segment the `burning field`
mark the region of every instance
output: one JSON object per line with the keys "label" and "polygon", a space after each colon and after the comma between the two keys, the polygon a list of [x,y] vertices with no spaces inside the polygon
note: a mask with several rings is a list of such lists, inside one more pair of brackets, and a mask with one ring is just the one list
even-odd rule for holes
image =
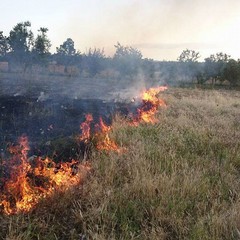
{"label": "burning field", "polygon": [[[22,213],[26,213],[32,210],[37,204],[41,200],[48,197],[58,190],[64,191],[81,183],[82,173],[91,171],[90,163],[88,163],[90,146],[94,147],[100,151],[115,151],[120,153],[123,150],[110,138],[109,134],[113,127],[103,121],[104,116],[111,125],[111,118],[117,110],[121,114],[125,114],[129,125],[134,127],[143,122],[148,123],[158,123],[155,115],[160,107],[166,107],[165,102],[158,97],[159,93],[167,89],[166,87],[156,87],[143,91],[138,98],[131,101],[131,103],[117,103],[105,102],[98,100],[80,100],[75,99],[70,108],[64,107],[64,103],[67,107],[66,101],[58,108],[65,110],[67,116],[68,110],[74,117],[65,116],[64,122],[58,122],[55,120],[62,115],[55,111],[53,116],[46,116],[42,122],[38,115],[39,125],[33,124],[32,112],[28,109],[33,103],[33,98],[28,102],[22,97],[5,97],[1,103],[3,111],[2,115],[6,120],[10,111],[7,107],[12,101],[11,110],[17,114],[16,118],[24,119],[27,111],[28,115],[23,126],[16,121],[11,128],[11,124],[3,120],[2,132],[9,135],[3,136],[7,139],[11,134],[14,135],[13,128],[21,130],[23,135],[19,138],[17,143],[8,143],[5,148],[8,153],[2,153],[1,162],[0,166],[1,170],[0,187],[1,185],[0,204],[1,213],[8,215]],[[74,140],[76,144],[70,145],[72,154],[68,155],[68,159],[61,158],[56,149],[53,149],[55,161],[49,157],[45,146],[40,145],[41,137],[45,139],[49,148],[53,139],[57,137],[60,132],[66,138]],[[80,134],[76,128],[79,116],[81,120],[83,114],[86,119],[80,123]],[[91,101],[100,105],[92,109],[93,113],[85,113],[91,109],[89,103]],[[35,153],[30,151],[29,136],[32,140],[32,145],[35,149]],[[46,102],[44,106],[38,105],[38,110],[46,111]],[[36,100],[36,105],[44,95],[42,91],[40,95]],[[39,128],[42,132],[39,137],[36,133]],[[110,105],[113,112],[107,112]],[[44,134],[44,129],[47,129],[47,134]],[[50,105],[48,99],[47,107]],[[39,155],[40,152],[45,155]],[[51,106],[55,104],[51,102]]]}
{"label": "burning field", "polygon": [[[57,99],[49,97],[44,101],[45,93],[32,97],[14,96],[1,100],[2,116],[1,128],[2,140],[0,193],[1,211],[0,218],[1,224],[0,239],[238,239],[240,228],[239,222],[240,202],[239,187],[240,137],[239,118],[240,120],[239,91],[224,91],[188,89],[157,87],[146,89],[128,99],[111,101],[89,98]],[[8,103],[17,99],[16,107],[11,113],[8,130],[5,118],[9,112]],[[22,121],[15,120],[22,115]]]}

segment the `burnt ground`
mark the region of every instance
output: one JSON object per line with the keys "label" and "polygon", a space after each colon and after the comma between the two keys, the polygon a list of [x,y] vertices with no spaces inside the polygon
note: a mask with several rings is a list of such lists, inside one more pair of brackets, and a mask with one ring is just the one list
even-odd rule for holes
{"label": "burnt ground", "polygon": [[[81,134],[80,125],[85,119],[85,114],[90,113],[93,115],[94,123],[98,123],[100,115],[107,124],[111,124],[112,117],[117,111],[126,116],[131,111],[137,110],[135,104],[131,102],[129,98],[121,98],[121,94],[130,94],[125,90],[112,82],[89,79],[67,79],[63,78],[57,79],[32,79],[34,80],[2,78],[0,82],[0,146],[2,158],[6,156],[8,146],[13,143],[17,143],[17,139],[23,135],[27,135],[29,139],[31,150],[29,155],[49,156],[56,160],[68,160],[82,154],[86,146],[82,143],[77,143],[75,137]],[[120,93],[116,94],[117,90]]]}

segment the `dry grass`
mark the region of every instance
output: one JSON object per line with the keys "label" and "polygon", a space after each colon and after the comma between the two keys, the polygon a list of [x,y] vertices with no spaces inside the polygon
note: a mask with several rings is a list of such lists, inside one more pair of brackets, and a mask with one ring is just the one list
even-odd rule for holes
{"label": "dry grass", "polygon": [[178,89],[169,89],[163,96],[167,103],[168,108],[161,110],[158,115],[161,123],[154,125],[141,125],[137,127],[132,127],[119,117],[115,120],[112,135],[118,143],[128,149],[121,154],[92,151],[92,158],[93,171],[80,187],[62,193],[58,193],[50,199],[41,202],[33,212],[26,215],[0,217],[1,224],[0,239],[119,239],[240,239],[240,93],[233,91],[225,91]]}

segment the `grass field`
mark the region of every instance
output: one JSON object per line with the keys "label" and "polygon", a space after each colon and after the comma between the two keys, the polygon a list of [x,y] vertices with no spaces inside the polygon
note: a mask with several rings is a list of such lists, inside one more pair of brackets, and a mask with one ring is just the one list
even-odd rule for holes
{"label": "grass field", "polygon": [[111,136],[124,149],[121,153],[92,151],[90,160],[92,167],[91,173],[86,175],[81,185],[66,192],[57,192],[52,198],[42,201],[30,214],[10,216],[0,216],[0,239],[47,239],[192,239],[240,239],[240,92],[234,91],[171,88],[161,95],[169,107],[160,110],[158,114],[159,123],[153,125],[149,124],[142,124],[137,127],[130,126],[118,115],[113,125]]}

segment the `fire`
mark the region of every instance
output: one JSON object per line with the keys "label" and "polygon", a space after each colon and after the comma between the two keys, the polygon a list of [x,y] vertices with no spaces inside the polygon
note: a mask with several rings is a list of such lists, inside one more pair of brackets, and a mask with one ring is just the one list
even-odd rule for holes
{"label": "fire", "polygon": [[91,131],[90,125],[93,120],[92,114],[86,114],[86,119],[82,124],[81,122],[80,128],[82,131],[82,133],[79,140],[82,141],[87,142],[90,138],[90,133],[91,135],[90,129]]}
{"label": "fire", "polygon": [[[8,215],[12,214],[28,212],[35,207],[40,200],[49,196],[54,193],[55,190],[64,190],[70,187],[75,186],[81,182],[81,175],[79,169],[81,168],[88,172],[90,169],[89,164],[81,165],[76,161],[57,164],[48,158],[42,159],[41,157],[37,157],[33,160],[28,159],[28,151],[30,150],[27,137],[21,137],[19,140],[19,145],[9,147],[9,151],[13,156],[8,160],[2,161],[1,168],[6,169],[7,174],[4,179],[0,179],[0,186],[1,190],[0,197],[0,211]],[[80,125],[81,135],[78,139],[86,144],[92,139],[96,142],[96,148],[99,150],[120,152],[121,148],[112,140],[110,138],[109,134],[112,130],[112,127],[105,124],[102,118],[99,119],[99,123],[95,124],[95,130],[92,137],[91,134],[91,126],[93,122],[93,118],[92,114],[86,114],[86,120]],[[156,88],[150,88],[142,93],[140,106],[137,110],[137,114],[133,116],[131,125],[137,126],[140,122],[151,123],[155,123],[158,121],[155,116],[156,113],[160,107],[164,107],[166,106],[165,102],[157,97],[159,93],[167,89],[167,87],[158,87]]]}
{"label": "fire", "polygon": [[[93,135],[93,137],[96,141],[96,148],[99,150],[118,151],[120,150],[116,143],[112,140],[111,140],[109,136],[109,132],[111,131],[111,126],[108,126],[104,123],[102,118],[100,116],[99,123],[95,124],[95,132]],[[86,114],[86,119],[80,126],[81,131],[82,129],[82,133],[80,137],[79,138],[80,141],[84,141],[86,143],[90,141],[91,134],[91,126],[90,126],[93,119],[91,114]]]}
{"label": "fire", "polygon": [[96,147],[98,150],[115,151],[120,151],[120,149],[114,141],[110,139],[109,134],[109,133],[111,130],[111,126],[107,126],[103,121],[101,117],[100,120],[99,124],[96,124],[95,127],[100,129],[95,135],[97,140],[97,144]]}
{"label": "fire", "polygon": [[161,86],[156,88],[151,88],[147,90],[142,93],[142,103],[141,107],[137,109],[138,114],[137,115],[133,120],[133,124],[136,125],[137,125],[141,122],[150,123],[157,123],[158,121],[155,116],[156,112],[158,111],[159,107],[166,107],[166,106],[165,102],[161,99],[156,96],[161,92],[166,90],[168,88],[164,86]]}
{"label": "fire", "polygon": [[[79,165],[77,161],[73,161],[69,163],[65,163],[57,164],[48,158],[44,159],[37,157],[33,163],[27,157],[29,149],[28,141],[27,137],[21,137],[19,140],[19,145],[10,148],[10,152],[15,155],[9,160],[10,162],[10,176],[5,179],[2,191],[0,194],[0,210],[7,215],[23,212],[29,212],[41,199],[51,195],[56,189],[66,189],[79,183],[80,183],[81,178],[77,169]],[[87,170],[90,170],[87,165],[83,167]]]}
{"label": "fire", "polygon": [[[161,99],[156,96],[160,93],[168,88],[164,86],[162,86],[155,88],[151,88],[145,91],[141,95],[141,100],[142,102],[140,106],[137,110],[137,115],[132,117],[132,123],[129,124],[136,126],[141,122],[150,123],[154,123],[158,122],[155,116],[156,112],[158,111],[159,107],[166,107],[165,102]],[[95,124],[95,132],[92,137],[96,140],[96,147],[98,150],[113,151],[121,152],[121,150],[114,141],[110,139],[109,134],[113,127],[108,126],[104,123],[102,118],[100,116],[99,123]],[[86,120],[80,126],[81,131],[82,129],[82,133],[78,140],[83,141],[86,143],[90,141],[91,133],[91,124],[93,120],[92,115],[88,113],[86,116]]]}

